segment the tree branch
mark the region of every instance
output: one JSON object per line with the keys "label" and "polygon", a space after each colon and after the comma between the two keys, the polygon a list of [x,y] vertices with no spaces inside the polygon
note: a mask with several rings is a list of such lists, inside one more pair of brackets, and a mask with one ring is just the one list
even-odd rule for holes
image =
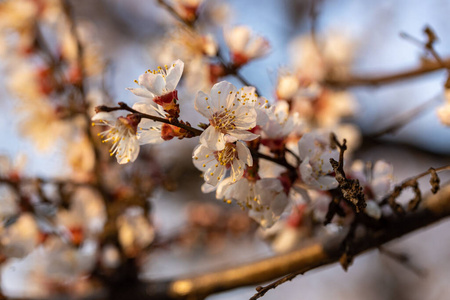
{"label": "tree branch", "polygon": [[[155,281],[143,284],[137,289],[142,293],[134,299],[201,299],[214,293],[221,292],[244,286],[255,285],[294,273],[299,274],[333,263],[338,262],[342,254],[342,235],[330,237],[322,242],[316,242],[311,245],[295,251],[248,264],[190,277],[165,281]],[[369,250],[375,249],[388,242],[450,216],[450,186],[446,186],[435,195],[430,196],[422,203],[422,207],[418,210],[407,214],[401,218],[394,215],[386,218],[381,228],[356,237],[352,245],[355,256]]]}
{"label": "tree branch", "polygon": [[395,73],[377,76],[368,76],[358,75],[350,76],[346,78],[326,78],[323,83],[324,84],[332,87],[339,88],[344,88],[360,86],[378,86],[384,84],[388,84],[397,82],[428,74],[439,70],[444,69],[444,65],[450,65],[450,58],[448,58],[443,60],[443,63],[439,62],[431,62],[412,69],[402,71]]}
{"label": "tree branch", "polygon": [[441,100],[442,96],[440,94],[404,113],[399,116],[395,117],[395,122],[383,129],[374,133],[368,135],[369,137],[376,138],[380,137],[387,134],[394,134],[400,129],[409,123],[414,120],[420,115],[427,112],[436,102]]}
{"label": "tree branch", "polygon": [[138,111],[130,107],[126,104],[124,102],[120,102],[118,103],[119,107],[110,107],[103,105],[96,107],[96,111],[110,112],[120,110],[125,110],[133,113],[138,115],[142,118],[151,119],[151,120],[172,125],[186,130],[191,132],[196,136],[200,136],[203,131],[199,129],[194,128],[186,124],[173,120],[172,121],[167,119],[151,115],[146,114]]}

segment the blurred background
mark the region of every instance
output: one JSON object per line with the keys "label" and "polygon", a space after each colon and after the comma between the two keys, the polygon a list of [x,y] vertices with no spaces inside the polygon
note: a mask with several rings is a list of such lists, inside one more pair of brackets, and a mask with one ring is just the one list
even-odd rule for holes
{"label": "blurred background", "polygon": [[[202,180],[191,162],[192,149],[198,142],[197,138],[183,141],[173,140],[141,150],[155,160],[166,181],[151,194],[153,225],[162,242],[145,260],[142,275],[144,279],[167,278],[214,269],[274,255],[271,244],[263,239],[261,231],[238,207],[223,205],[210,194],[203,194],[200,189]],[[428,169],[449,164],[450,130],[442,124],[436,114],[436,109],[445,103],[444,90],[447,74],[444,69],[406,80],[375,86],[358,86],[347,89],[356,101],[356,113],[348,120],[361,129],[361,147],[354,151],[354,158],[373,161],[381,159],[392,163],[396,182]],[[439,38],[434,48],[443,59],[450,56],[450,23],[448,17],[450,2],[444,0],[416,1],[376,1],[315,1],[315,33],[320,40],[337,34],[350,41],[352,52],[350,74],[368,77],[395,73],[417,67],[428,58],[423,48],[402,37],[399,33],[406,33],[425,41],[424,26],[430,25]],[[446,299],[450,293],[450,223],[446,221],[388,244],[385,248],[407,254],[414,265],[423,270],[425,274],[417,275],[389,257],[374,250],[357,258],[346,273],[337,265],[312,271],[265,294],[264,299],[390,299]],[[127,90],[143,71],[167,63],[160,58],[165,52],[163,45],[175,21],[173,16],[156,1],[129,0],[70,1],[78,23],[86,27],[107,67],[102,75],[103,84],[113,102],[123,101],[131,105],[139,99]],[[205,20],[206,32],[213,34],[221,48],[226,48],[222,30],[235,25],[248,25],[258,34],[264,36],[270,43],[270,53],[242,67],[242,75],[271,102],[275,101],[279,69],[293,70],[295,59],[302,55],[295,41],[311,32],[311,1],[280,0],[216,1],[205,0],[205,10],[211,9],[210,20]],[[69,175],[72,171],[67,162],[67,150],[60,141],[45,152],[37,151],[34,143],[24,136],[19,128],[23,118],[17,112],[18,104],[8,87],[10,63],[5,53],[0,62],[3,68],[0,93],[0,153],[14,158],[21,152],[27,157],[25,176],[55,177]],[[397,132],[375,139],[369,136],[391,124],[408,111],[426,102],[432,102]],[[193,108],[195,92],[185,89],[180,92],[182,118],[196,125],[201,120]],[[15,265],[3,267],[2,288],[20,297],[22,285]],[[248,299],[255,293],[254,286],[207,297],[210,299]],[[186,223],[208,229],[186,233],[176,246],[163,245],[184,228]],[[236,78],[228,77],[235,85],[243,86]],[[116,172],[126,172],[131,167],[125,166]],[[413,194],[404,193],[405,200]]]}

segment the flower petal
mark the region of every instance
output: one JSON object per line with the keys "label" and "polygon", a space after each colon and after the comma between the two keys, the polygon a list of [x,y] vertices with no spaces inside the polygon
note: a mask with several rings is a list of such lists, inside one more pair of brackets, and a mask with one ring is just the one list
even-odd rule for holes
{"label": "flower petal", "polygon": [[140,149],[138,139],[137,141],[136,135],[132,137],[126,138],[124,141],[120,142],[118,146],[120,150],[116,153],[116,158],[118,163],[121,164],[125,164],[129,162],[134,162],[137,158]]}
{"label": "flower petal", "polygon": [[232,84],[226,81],[222,81],[215,84],[211,89],[211,95],[210,93],[211,102],[210,106],[211,106],[214,112],[222,111],[226,107],[228,107],[228,103],[235,100],[236,96],[236,91],[237,91],[236,87]]}
{"label": "flower petal", "polygon": [[216,192],[216,199],[218,199],[220,200],[224,198],[231,198],[228,187],[230,186],[231,182],[231,178],[229,177],[223,180],[218,184]]}
{"label": "flower petal", "polygon": [[252,106],[241,106],[236,109],[235,115],[236,115],[235,121],[235,125],[237,129],[249,130],[255,127],[256,125],[257,114],[255,108]]}
{"label": "flower petal", "polygon": [[256,139],[260,136],[258,135],[245,130],[240,130],[236,129],[228,132],[228,135],[232,136],[237,140],[247,141],[251,141]]}
{"label": "flower petal", "polygon": [[314,145],[315,147],[314,140],[314,134],[309,133],[305,133],[301,138],[298,143],[299,149],[299,156],[302,160],[313,155],[315,152]]}
{"label": "flower petal", "polygon": [[231,165],[231,174],[230,172],[231,178],[231,182],[235,183],[236,182],[241,179],[244,173],[245,167],[245,163],[239,159],[236,159],[235,161],[234,159]]}
{"label": "flower petal", "polygon": [[331,176],[322,176],[317,179],[317,183],[315,186],[319,188],[321,190],[328,190],[336,188],[338,186],[338,182],[336,181],[335,177]]}
{"label": "flower petal", "polygon": [[248,26],[237,26],[233,28],[226,30],[224,36],[226,40],[226,42],[228,46],[232,52],[243,52],[248,42],[249,42],[250,36],[251,31]]}
{"label": "flower petal", "polygon": [[98,112],[100,113],[96,113],[92,118],[92,121],[97,121],[106,123],[109,125],[114,125],[117,120],[117,119],[113,114],[106,112]]}
{"label": "flower petal", "polygon": [[201,191],[204,193],[209,193],[215,191],[218,187],[211,185],[205,182],[201,187]]}
{"label": "flower petal", "polygon": [[223,177],[222,177],[225,170],[225,167],[219,164],[215,164],[215,165],[208,169],[204,174],[204,178],[207,183],[211,185],[216,186]]}
{"label": "flower petal", "polygon": [[207,147],[202,144],[198,144],[200,145],[197,145],[193,152],[193,163],[196,168],[202,171],[205,171],[206,164],[208,162],[213,159],[214,159],[213,154],[213,152]]}
{"label": "flower petal", "polygon": [[194,104],[195,109],[201,114],[205,117],[209,119],[212,117],[213,113],[212,108],[211,110],[209,95],[201,91],[199,91],[196,96]]}
{"label": "flower petal", "polygon": [[238,141],[236,144],[239,160],[243,161],[245,163],[249,166],[253,166],[253,159],[249,149],[245,145],[243,142]]}
{"label": "flower petal", "polygon": [[137,96],[149,98],[154,98],[154,94],[147,90],[148,89],[138,88],[128,88],[126,89],[130,91]]}
{"label": "flower petal", "polygon": [[183,62],[179,59],[172,63],[172,64],[167,73],[166,80],[166,84],[165,86],[167,91],[171,91],[175,90],[178,83],[182,75],[182,74],[184,67],[184,62]]}
{"label": "flower petal", "polygon": [[161,131],[151,127],[152,128],[143,128],[139,131],[138,136],[138,140],[140,145],[149,144],[158,144],[163,142],[164,141],[161,137]]}
{"label": "flower petal", "polygon": [[139,84],[140,85],[144,87],[156,96],[160,96],[164,94],[165,92],[165,88],[166,84],[165,80],[161,74],[145,73],[141,75],[140,75],[138,80]]}
{"label": "flower petal", "polygon": [[212,150],[220,150],[224,149],[225,145],[225,141],[224,134],[216,130],[213,126],[209,126],[200,136],[200,143],[203,144]]}

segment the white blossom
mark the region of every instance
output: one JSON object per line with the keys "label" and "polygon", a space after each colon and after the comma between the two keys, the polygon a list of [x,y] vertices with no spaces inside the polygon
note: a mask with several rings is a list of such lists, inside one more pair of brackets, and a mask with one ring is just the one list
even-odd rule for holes
{"label": "white blossom", "polygon": [[126,210],[122,215],[118,217],[117,221],[118,231],[118,237],[120,242],[122,246],[129,255],[134,255],[135,252],[140,250],[149,245],[153,241],[155,234],[153,226],[150,223],[142,208],[138,207],[131,207]]}
{"label": "white blossom", "polygon": [[266,137],[273,139],[281,139],[286,137],[292,133],[297,132],[301,129],[303,124],[299,117],[298,113],[290,114],[289,104],[285,100],[280,100],[270,107],[267,112],[268,118],[268,122],[262,127]]}
{"label": "white blossom", "polygon": [[302,161],[300,165],[300,172],[302,181],[312,187],[322,190],[329,190],[337,187],[338,183],[333,176],[328,175],[333,171],[330,161],[330,158],[337,160],[339,154],[337,150],[332,150],[329,145],[329,135],[324,132],[316,131],[304,134],[298,143],[299,149],[299,156]]}
{"label": "white blossom", "polygon": [[289,100],[290,99],[296,94],[300,87],[300,83],[298,77],[292,74],[290,74],[279,75],[276,89],[276,93],[279,100],[280,99]]}
{"label": "white blossom", "polygon": [[216,55],[218,48],[217,42],[216,42],[212,34],[201,34],[188,28],[181,27],[177,27],[165,37],[162,41],[158,41],[155,45],[157,49],[155,51],[159,61],[171,61],[178,58],[187,63],[189,67],[186,71],[191,72],[192,64],[193,61],[204,58],[204,56],[208,56],[212,57]]}
{"label": "white blossom", "polygon": [[258,222],[262,227],[267,228],[271,227],[279,218],[281,214],[284,210],[288,202],[288,198],[279,179],[275,178],[266,178],[255,180],[251,180],[244,178],[232,184],[232,178],[227,178],[218,185],[216,196],[219,199],[224,199],[227,201],[234,200],[244,209],[249,208],[249,216]]}
{"label": "white blossom", "polygon": [[198,92],[195,101],[195,109],[209,120],[210,126],[200,135],[200,142],[213,150],[222,150],[225,146],[225,142],[233,142],[237,140],[250,141],[255,139],[259,136],[247,131],[254,128],[257,123],[257,113],[254,106],[249,104],[249,98],[241,98],[235,86],[228,82],[222,81],[213,86],[209,95],[201,91]]}
{"label": "white blossom", "polygon": [[[162,123],[145,118],[142,118],[139,123],[137,127],[137,136],[140,145],[149,144],[158,144],[164,141],[161,137],[161,131]],[[132,108],[137,111],[145,114],[158,117],[163,118],[165,117],[165,113],[162,108],[158,104],[156,107],[146,102],[139,102],[134,104]]]}
{"label": "white blossom", "polygon": [[225,174],[227,170],[230,170],[231,182],[236,182],[243,176],[246,165],[251,166],[253,165],[253,159],[249,149],[245,145],[243,142],[237,141],[236,144],[232,143],[226,143],[223,149],[218,151],[210,148],[204,144],[200,144],[194,149],[193,156],[193,162],[196,167],[204,173],[204,178],[207,183],[213,186],[217,186],[218,182],[225,178]]}
{"label": "white blossom", "polygon": [[20,212],[19,205],[19,200],[17,195],[13,189],[9,186],[5,185],[1,185],[0,188],[0,221],[4,221],[6,219],[14,216]]}
{"label": "white blossom", "polygon": [[327,89],[323,89],[316,95],[297,95],[292,102],[292,111],[296,112],[313,128],[333,129],[344,118],[353,116],[357,110],[356,102],[354,98],[350,93],[343,91],[332,91]]}
{"label": "white blossom", "polygon": [[29,213],[22,213],[18,218],[13,224],[0,227],[0,244],[2,251],[2,253],[8,257],[16,257],[20,258],[25,256],[34,249],[37,245],[39,240],[38,239],[39,230],[36,222],[33,216]]}
{"label": "white blossom", "polygon": [[239,65],[245,64],[247,62],[252,59],[258,58],[265,55],[269,52],[270,48],[268,41],[264,38],[260,36],[252,36],[253,34],[252,30],[247,26],[237,26],[230,29],[225,30],[224,33],[225,40],[231,52],[232,57],[234,64]]}
{"label": "white blossom", "polygon": [[86,136],[84,136],[76,140],[68,140],[65,146],[65,150],[67,162],[73,171],[72,178],[81,180],[89,178],[93,169],[95,165],[95,154],[91,144],[89,140]]}
{"label": "white blossom", "polygon": [[181,60],[177,60],[170,65],[171,66],[158,67],[158,69],[153,71],[149,70],[142,74],[136,82],[141,88],[127,88],[136,95],[142,97],[151,98],[163,96],[169,94],[175,90],[178,83],[181,77],[184,68],[184,64]]}
{"label": "white blossom", "polygon": [[291,45],[290,48],[291,55],[294,61],[294,65],[301,75],[315,81],[320,81],[330,72],[336,75],[344,76],[348,74],[350,64],[354,56],[354,44],[345,36],[333,33],[329,33],[319,43],[309,36],[302,36],[294,40]]}
{"label": "white blossom", "polygon": [[69,240],[76,244],[81,242],[86,239],[101,232],[103,229],[104,224],[106,220],[106,213],[103,201],[100,196],[96,191],[89,188],[84,187],[76,190],[71,200],[71,205],[69,210],[59,210],[56,217],[58,226],[61,228],[63,234],[67,235]]}
{"label": "white blossom", "polygon": [[105,125],[111,127],[98,135],[103,138],[103,142],[112,141],[113,144],[110,150],[110,154],[111,156],[115,155],[119,164],[124,164],[135,161],[139,152],[139,142],[136,134],[137,132],[137,122],[125,117],[115,117],[113,114],[105,112],[98,112],[92,119],[95,125]]}
{"label": "white blossom", "polygon": [[269,120],[268,116],[269,102],[265,97],[259,97],[256,92],[256,88],[251,86],[243,86],[237,93],[237,98],[240,103],[244,103],[255,108],[256,114],[256,125],[261,126],[265,125]]}
{"label": "white blossom", "polygon": [[76,248],[55,236],[51,236],[46,239],[44,244],[38,246],[27,256],[21,260],[13,259],[9,260],[2,270],[2,290],[10,296],[14,298],[43,298],[47,299],[55,296],[57,286],[59,293],[70,293],[73,297],[78,298],[85,296],[89,291],[90,287],[86,280],[87,276],[95,265],[97,256],[96,254],[97,246],[94,242],[85,243]]}

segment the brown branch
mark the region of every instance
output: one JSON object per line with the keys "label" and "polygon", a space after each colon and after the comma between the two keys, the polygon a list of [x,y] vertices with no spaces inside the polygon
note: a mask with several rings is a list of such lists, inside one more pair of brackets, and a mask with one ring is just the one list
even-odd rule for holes
{"label": "brown branch", "polygon": [[[307,247],[288,253],[248,264],[190,277],[166,281],[154,281],[142,286],[139,290],[145,292],[140,299],[179,299],[202,299],[211,294],[244,286],[255,285],[293,273],[305,272],[329,264],[339,261],[342,254],[342,236],[334,236],[322,242],[317,242]],[[394,215],[385,219],[385,222],[381,228],[355,238],[352,245],[355,256],[369,250],[378,248],[379,246],[413,231],[427,226],[444,218],[450,216],[450,186],[447,186],[435,195],[428,197],[421,209],[399,218]]]}
{"label": "brown branch", "polygon": [[293,172],[296,172],[297,168],[289,164],[284,157],[277,158],[258,152],[254,150],[251,150],[251,153],[253,157],[264,159],[275,163],[284,167]]}
{"label": "brown branch", "polygon": [[[429,62],[418,67],[390,74],[375,76],[369,76],[357,75],[351,76],[344,78],[326,78],[323,82],[323,84],[333,87],[338,88],[344,88],[360,86],[376,86],[393,83],[404,80],[410,79],[443,69],[444,69],[443,64],[436,62]],[[445,65],[450,65],[450,59],[442,59]]]}
{"label": "brown branch", "polygon": [[216,57],[219,61],[222,67],[224,68],[226,75],[230,75],[234,76],[245,86],[253,86],[257,95],[261,95],[260,92],[256,86],[251,84],[240,72],[240,67],[236,67],[231,63],[226,62],[226,61],[222,53],[222,51],[219,46],[217,53],[216,52]]}
{"label": "brown branch", "polygon": [[437,40],[437,36],[431,28],[428,26],[423,29],[427,37],[427,41],[423,42],[412,36],[406,33],[401,33],[400,36],[423,48],[433,56],[436,62],[430,62],[428,63],[413,69],[391,74],[371,77],[357,76],[340,79],[332,78],[325,79],[323,83],[332,86],[342,88],[356,86],[375,86],[383,84],[393,83],[399,81],[409,79],[442,69],[447,69],[450,75],[450,59],[443,59],[437,52],[434,47],[434,45]]}
{"label": "brown branch", "polygon": [[387,134],[393,134],[413,120],[418,116],[428,111],[432,106],[436,102],[442,99],[441,95],[438,95],[412,109],[397,117],[395,122],[384,129],[381,130],[372,134],[369,134],[368,137],[377,138]]}
{"label": "brown branch", "polygon": [[170,120],[163,118],[151,115],[146,114],[138,111],[130,107],[125,103],[124,102],[120,102],[118,103],[119,107],[110,107],[103,105],[95,107],[97,112],[101,111],[105,112],[109,112],[121,110],[125,110],[133,113],[141,117],[142,118],[150,119],[159,122],[164,123],[178,127],[186,130],[193,133],[195,137],[196,136],[200,136],[203,131],[204,130],[197,129],[190,126],[186,124],[180,122],[176,120]]}
{"label": "brown branch", "polygon": [[286,153],[289,153],[290,154],[296,159],[297,163],[297,167],[301,164],[302,160],[300,158],[296,153],[291,150],[287,148],[285,148]]}
{"label": "brown branch", "polygon": [[431,188],[431,193],[435,193],[440,189],[439,185],[440,181],[437,172],[443,171],[450,170],[450,165],[437,168],[429,168],[428,170],[408,179],[404,180],[400,185],[395,186],[393,192],[392,192],[380,202],[380,205],[384,205],[389,204],[394,212],[401,214],[405,214],[404,208],[396,202],[396,200],[406,188],[411,187],[416,196],[410,201],[408,206],[409,210],[415,210],[419,205],[422,198],[421,191],[418,186],[418,179],[419,179],[427,175],[431,174],[430,182]]}
{"label": "brown branch", "polygon": [[335,173],[335,179],[339,184],[339,188],[342,194],[342,197],[349,203],[353,204],[355,209],[356,213],[363,211],[366,205],[363,189],[360,185],[358,179],[347,179],[344,169],[344,153],[347,149],[345,138],[342,144],[340,144],[333,132],[330,137],[332,146],[339,148],[339,162],[330,157],[330,162],[332,166]]}
{"label": "brown branch", "polygon": [[167,3],[163,0],[157,0],[158,4],[159,4],[164,8],[176,19],[186,26],[192,29],[193,29],[195,24],[195,20],[191,21],[185,19],[181,16],[179,14],[171,5]]}

